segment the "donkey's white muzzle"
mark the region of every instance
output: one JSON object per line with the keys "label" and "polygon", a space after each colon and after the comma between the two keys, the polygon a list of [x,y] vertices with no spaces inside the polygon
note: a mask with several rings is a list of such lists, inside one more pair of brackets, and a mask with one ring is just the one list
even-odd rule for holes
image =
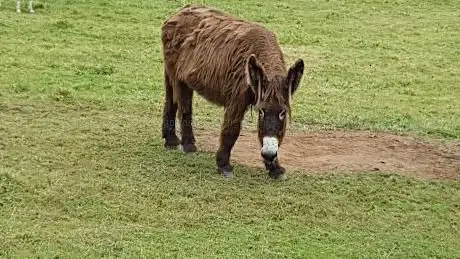
{"label": "donkey's white muzzle", "polygon": [[262,157],[269,161],[273,161],[274,159],[277,155],[279,144],[278,139],[275,137],[264,137],[263,140],[263,145],[261,149],[261,153]]}

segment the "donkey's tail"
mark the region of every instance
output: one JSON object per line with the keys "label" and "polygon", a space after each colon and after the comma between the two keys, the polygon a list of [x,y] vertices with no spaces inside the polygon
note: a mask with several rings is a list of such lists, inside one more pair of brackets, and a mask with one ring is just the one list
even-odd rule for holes
{"label": "donkey's tail", "polygon": [[166,69],[165,68],[164,75],[164,80],[165,96],[166,94],[165,98],[172,102],[173,104],[177,104],[178,98],[178,91],[175,90],[175,85],[166,71]]}

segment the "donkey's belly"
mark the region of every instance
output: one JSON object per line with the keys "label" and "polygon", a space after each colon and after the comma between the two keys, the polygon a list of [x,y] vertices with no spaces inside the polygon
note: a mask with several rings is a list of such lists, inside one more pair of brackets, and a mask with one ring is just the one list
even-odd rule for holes
{"label": "donkey's belly", "polygon": [[197,66],[191,61],[190,64],[186,64],[186,66],[178,68],[179,79],[186,83],[188,87],[194,90],[201,96],[208,101],[216,105],[221,106],[225,106],[228,102],[228,100],[232,97],[225,93],[232,92],[232,89],[227,89],[229,86],[228,82],[227,69],[221,69],[219,70],[212,66],[208,66],[200,67],[200,69],[194,68]]}
{"label": "donkey's belly", "polygon": [[199,87],[191,86],[191,88],[195,90],[198,94],[206,100],[216,105],[221,106],[225,106],[227,98],[218,91],[220,89],[214,89],[214,91],[209,91],[209,88]]}

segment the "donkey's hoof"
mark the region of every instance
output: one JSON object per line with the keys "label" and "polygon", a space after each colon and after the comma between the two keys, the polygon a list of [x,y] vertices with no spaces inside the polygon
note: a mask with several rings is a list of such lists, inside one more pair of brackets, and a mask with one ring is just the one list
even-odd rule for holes
{"label": "donkey's hoof", "polygon": [[164,145],[165,149],[171,150],[169,149],[176,149],[178,148],[178,144],[166,143]]}
{"label": "donkey's hoof", "polygon": [[180,147],[179,147],[182,152],[187,153],[193,153],[197,151],[197,148],[195,144],[183,144],[185,145],[180,145]]}
{"label": "donkey's hoof", "polygon": [[178,137],[173,135],[166,138],[165,141],[164,147],[167,149],[177,149],[180,143],[180,141]]}
{"label": "donkey's hoof", "polygon": [[285,180],[287,179],[287,177],[285,173],[285,168],[281,167],[277,167],[279,168],[274,168],[269,171],[269,175],[272,179]]}
{"label": "donkey's hoof", "polygon": [[218,172],[223,176],[226,178],[232,178],[233,176],[233,166],[229,165],[226,166],[218,168]]}

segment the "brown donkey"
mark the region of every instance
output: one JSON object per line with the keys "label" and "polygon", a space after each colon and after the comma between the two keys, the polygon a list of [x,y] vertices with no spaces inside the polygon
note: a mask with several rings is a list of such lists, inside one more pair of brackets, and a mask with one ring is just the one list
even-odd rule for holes
{"label": "brown donkey", "polygon": [[[290,115],[290,107],[291,95],[297,90],[304,71],[304,62],[299,58],[287,71],[283,56],[275,35],[259,24],[249,22],[233,17],[215,9],[200,5],[186,5],[163,23],[161,36],[163,45],[165,98],[163,117],[162,136],[165,140],[165,148],[177,148],[179,144],[184,153],[197,151],[192,124],[192,100],[194,91],[210,102],[225,108],[224,122],[221,130],[219,147],[216,153],[216,162],[219,172],[228,177],[232,175],[232,167],[229,160],[232,149],[240,133],[242,121],[247,110],[253,105],[258,111],[258,134],[262,157],[270,176],[275,179],[284,176],[285,170],[280,164],[277,158],[277,153],[285,134],[286,122],[286,114]],[[175,120],[177,111],[179,114],[182,139],[177,138]]]}

